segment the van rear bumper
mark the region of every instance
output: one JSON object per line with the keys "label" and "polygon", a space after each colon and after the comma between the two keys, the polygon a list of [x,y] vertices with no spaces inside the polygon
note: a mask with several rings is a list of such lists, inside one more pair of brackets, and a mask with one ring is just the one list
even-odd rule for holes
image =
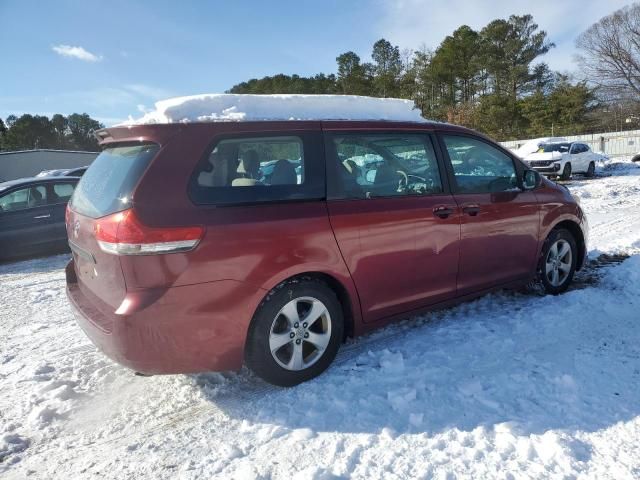
{"label": "van rear bumper", "polygon": [[238,281],[228,280],[176,287],[128,292],[120,307],[112,313],[98,307],[91,296],[77,280],[72,260],[66,267],[67,279],[67,294],[77,322],[88,337],[103,353],[116,362],[135,371],[146,374],[168,374],[236,370],[242,366],[247,331],[255,308],[266,292]]}

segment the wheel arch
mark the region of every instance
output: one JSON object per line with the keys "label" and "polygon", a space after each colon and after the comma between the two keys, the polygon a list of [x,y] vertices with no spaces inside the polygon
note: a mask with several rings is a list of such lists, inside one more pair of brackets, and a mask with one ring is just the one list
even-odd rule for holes
{"label": "wheel arch", "polygon": [[358,297],[354,298],[345,284],[334,276],[328,273],[320,271],[306,271],[291,275],[281,280],[275,285],[267,291],[254,311],[249,326],[250,330],[257,313],[265,301],[273,292],[273,291],[290,282],[305,279],[313,279],[318,280],[326,284],[336,295],[343,313],[344,325],[344,336],[343,340],[356,334],[356,322],[359,317],[358,312],[359,304],[354,305],[354,302],[359,302]]}
{"label": "wheel arch", "polygon": [[586,252],[585,237],[580,225],[576,221],[569,219],[564,219],[553,225],[553,227],[546,233],[545,242],[552,231],[563,228],[569,231],[573,236],[576,241],[578,252],[578,258],[576,270],[580,270],[584,264]]}
{"label": "wheel arch", "polygon": [[342,309],[344,322],[344,337],[346,338],[354,335],[354,309],[352,300],[346,287],[335,277],[323,272],[308,272],[297,276],[304,278],[315,278],[327,284],[334,292],[338,298]]}

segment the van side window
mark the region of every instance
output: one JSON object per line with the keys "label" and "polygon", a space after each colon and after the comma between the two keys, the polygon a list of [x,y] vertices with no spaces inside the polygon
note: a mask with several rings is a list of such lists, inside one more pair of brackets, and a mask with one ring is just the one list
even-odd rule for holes
{"label": "van side window", "polygon": [[443,191],[437,162],[429,136],[417,134],[364,134],[332,135],[332,140],[338,164],[338,191],[333,198],[364,198],[398,196],[439,194]]}
{"label": "van side window", "polygon": [[456,191],[460,193],[493,193],[510,190],[518,187],[517,175],[514,163],[511,157],[494,147],[484,142],[466,136],[442,135],[452,165],[456,184]]}
{"label": "van side window", "polygon": [[269,137],[267,138],[247,138],[228,140],[224,140],[217,144],[209,156],[207,164],[198,175],[197,181],[198,185],[206,187],[223,187],[227,186],[242,187],[281,185],[295,185],[303,183],[304,169],[304,163],[302,141],[295,137]]}
{"label": "van side window", "polygon": [[299,136],[259,136],[224,139],[216,143],[198,166],[193,174],[190,186],[190,196],[197,204],[227,204],[290,200],[308,197],[310,184],[322,185],[322,195],[324,191],[324,178],[308,178],[308,165],[305,157],[304,140]]}

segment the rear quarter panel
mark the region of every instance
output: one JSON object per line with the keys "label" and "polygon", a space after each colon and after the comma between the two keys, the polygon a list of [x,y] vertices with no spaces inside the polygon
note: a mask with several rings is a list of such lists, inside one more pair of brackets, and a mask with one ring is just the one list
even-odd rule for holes
{"label": "rear quarter panel", "polygon": [[[165,143],[140,182],[134,194],[133,204],[141,220],[149,226],[189,226],[200,225],[205,228],[204,237],[194,251],[167,255],[122,257],[121,261],[128,291],[164,288],[207,283],[216,288],[215,281],[234,281],[242,284],[241,290],[248,288],[258,293],[249,298],[236,313],[242,311],[248,322],[266,293],[287,278],[304,272],[319,272],[332,276],[345,287],[353,303],[354,323],[359,323],[360,314],[355,287],[338,249],[330,224],[325,201],[304,201],[227,206],[195,205],[189,197],[187,189],[189,180],[198,162],[219,136],[240,133],[259,133],[283,131],[283,135],[292,134],[291,122],[262,122],[258,127],[251,124],[196,124],[187,126]],[[320,125],[317,121],[296,125],[296,131],[320,131]]]}

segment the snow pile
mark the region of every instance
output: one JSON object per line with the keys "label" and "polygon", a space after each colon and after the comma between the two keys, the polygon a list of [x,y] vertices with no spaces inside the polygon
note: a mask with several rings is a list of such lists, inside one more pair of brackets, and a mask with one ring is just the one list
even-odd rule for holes
{"label": "snow pile", "polygon": [[607,158],[602,161],[601,164],[602,171],[606,174],[624,175],[628,174],[632,175],[636,175],[640,174],[640,162],[632,162],[631,157],[619,157],[615,158]]}
{"label": "snow pile", "polygon": [[408,100],[389,98],[378,98],[348,95],[309,95],[287,94],[265,95],[237,94],[204,94],[200,95],[180,97],[160,101],[155,104],[155,110],[147,113],[140,119],[131,118],[122,125],[132,125],[166,123],[252,121],[285,120],[383,120],[425,122],[418,110],[414,109],[414,103]]}

